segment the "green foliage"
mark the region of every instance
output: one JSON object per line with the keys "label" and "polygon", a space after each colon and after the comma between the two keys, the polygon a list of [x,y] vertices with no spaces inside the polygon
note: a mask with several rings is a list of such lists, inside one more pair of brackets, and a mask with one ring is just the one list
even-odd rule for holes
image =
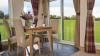
{"label": "green foliage", "polygon": [[98,18],[95,18],[95,21],[100,21],[100,20],[99,16]]}
{"label": "green foliage", "polygon": [[65,21],[66,20],[70,20],[70,17],[64,16]]}
{"label": "green foliage", "polygon": [[60,19],[62,17],[54,15],[50,15],[50,19]]}
{"label": "green foliage", "polygon": [[[74,39],[75,29],[75,22],[77,21],[73,20],[64,20],[64,37],[65,41],[72,41],[73,43]],[[61,39],[61,23],[59,19],[58,32],[59,39]]]}
{"label": "green foliage", "polygon": [[1,19],[4,18],[4,12],[2,11],[0,11],[0,17]]}
{"label": "green foliage", "polygon": [[7,40],[8,36],[8,34],[5,27],[2,23],[3,23],[3,19],[0,19],[0,24],[1,22],[0,28],[1,40]]}
{"label": "green foliage", "polygon": [[71,18],[71,20],[76,20],[76,16],[74,15],[72,15]]}
{"label": "green foliage", "polygon": [[7,14],[3,17],[5,17],[5,19],[9,19],[9,14]]}
{"label": "green foliage", "polygon": [[[75,33],[75,25],[76,21],[74,20],[64,20],[64,37],[65,41],[74,41]],[[94,32],[95,42],[100,43],[100,29],[99,31],[100,27],[100,23],[97,22],[99,21],[94,21],[97,23],[94,23]],[[59,19],[58,31],[58,35],[60,37],[58,37],[60,41],[61,39],[61,23]]]}
{"label": "green foliage", "polygon": [[[64,20],[75,20],[76,18],[75,14],[74,16],[73,14],[71,17],[64,16]],[[51,15],[50,14],[50,19],[61,19],[61,16]]]}

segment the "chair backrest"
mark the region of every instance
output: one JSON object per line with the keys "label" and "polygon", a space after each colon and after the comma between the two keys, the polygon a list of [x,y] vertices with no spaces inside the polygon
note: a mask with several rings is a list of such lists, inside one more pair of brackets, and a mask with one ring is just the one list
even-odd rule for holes
{"label": "chair backrest", "polygon": [[57,33],[58,31],[58,26],[59,20],[57,19],[52,19],[51,21],[51,25],[53,32],[53,33]]}
{"label": "chair backrest", "polygon": [[15,19],[14,18],[13,23],[15,30],[16,34],[17,44],[19,47],[25,47],[25,38],[23,26],[21,20],[22,19]]}

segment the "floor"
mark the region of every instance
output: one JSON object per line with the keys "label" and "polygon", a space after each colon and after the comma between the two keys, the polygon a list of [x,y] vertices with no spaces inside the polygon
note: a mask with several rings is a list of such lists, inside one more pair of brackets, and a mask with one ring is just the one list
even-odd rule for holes
{"label": "floor", "polygon": [[75,53],[70,56],[100,56],[100,54],[96,54],[86,53],[82,51],[79,51]]}
{"label": "floor", "polygon": [[[71,45],[65,44],[60,44],[54,43],[53,52],[54,53],[49,52],[48,50],[48,46],[49,45],[45,44],[43,49],[42,47],[41,55],[40,56],[70,56],[78,51],[78,49]],[[3,51],[5,52],[0,55],[1,56],[9,56],[7,51]],[[34,53],[34,56],[39,56],[37,51]],[[16,56],[16,54],[12,54],[12,56]],[[13,53],[15,53],[14,51]]]}

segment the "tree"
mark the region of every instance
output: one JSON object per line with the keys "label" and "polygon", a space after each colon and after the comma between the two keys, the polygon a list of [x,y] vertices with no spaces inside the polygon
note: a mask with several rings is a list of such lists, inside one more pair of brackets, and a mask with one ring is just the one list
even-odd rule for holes
{"label": "tree", "polygon": [[70,17],[64,16],[65,21],[66,20],[70,20]]}
{"label": "tree", "polygon": [[94,21],[100,21],[100,17],[98,17],[94,19],[96,20]]}
{"label": "tree", "polygon": [[75,20],[76,18],[75,14],[74,16],[73,14],[71,17],[72,20]]}
{"label": "tree", "polygon": [[50,19],[56,19],[57,16],[55,15],[50,15]]}
{"label": "tree", "polygon": [[4,18],[4,12],[2,11],[0,11],[0,17],[1,19]]}
{"label": "tree", "polygon": [[7,15],[4,15],[5,19],[9,19],[9,14],[5,14]]}

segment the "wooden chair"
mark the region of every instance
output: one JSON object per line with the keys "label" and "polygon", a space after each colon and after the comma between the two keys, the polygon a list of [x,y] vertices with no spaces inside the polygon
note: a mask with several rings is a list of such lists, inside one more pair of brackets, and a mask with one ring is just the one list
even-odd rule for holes
{"label": "wooden chair", "polygon": [[[58,33],[58,25],[59,21],[55,19],[53,19],[52,21],[51,19],[51,24],[50,25],[52,28],[52,34],[53,40],[56,44],[57,42],[57,49],[58,47],[59,41],[57,31]],[[44,36],[43,40],[44,44],[46,42],[48,42],[47,33],[45,32],[41,32],[43,33],[39,33]],[[54,24],[55,24],[55,25],[54,26]]]}
{"label": "wooden chair", "polygon": [[[51,21],[51,25],[53,33],[53,39],[56,44],[57,42],[57,49],[58,47],[59,42],[58,35],[58,28],[59,20],[57,19],[52,19]],[[54,24],[55,24],[55,25],[54,26]]]}

